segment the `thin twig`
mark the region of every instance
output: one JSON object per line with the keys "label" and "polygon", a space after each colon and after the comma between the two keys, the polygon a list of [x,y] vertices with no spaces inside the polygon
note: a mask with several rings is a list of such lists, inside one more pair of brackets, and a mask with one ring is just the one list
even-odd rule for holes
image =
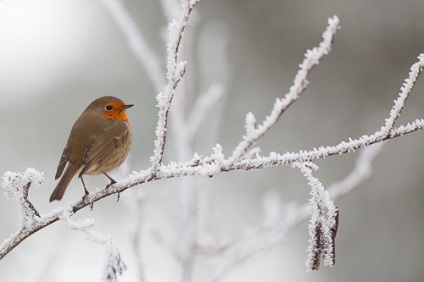
{"label": "thin twig", "polygon": [[158,103],[159,110],[158,115],[158,120],[155,132],[156,134],[156,139],[154,142],[155,147],[153,156],[150,159],[154,171],[162,163],[166,141],[166,132],[168,121],[168,115],[172,100],[177,86],[181,80],[185,72],[185,62],[179,62],[179,52],[182,39],[189,17],[194,7],[197,2],[193,3],[189,1],[183,1],[182,6],[183,10],[181,18],[178,23],[174,21],[169,25],[170,33],[169,43],[167,49],[167,78],[168,82],[164,89],[164,91],[158,94],[156,98]]}
{"label": "thin twig", "polygon": [[[303,61],[300,65],[300,68],[295,77],[293,84],[290,88],[289,92],[285,95],[283,99],[277,99],[269,116],[267,116],[263,122],[255,128],[249,128],[252,130],[247,130],[246,134],[243,139],[235,149],[232,154],[232,155],[225,164],[226,167],[229,167],[239,160],[251,147],[259,139],[277,122],[281,116],[300,96],[306,89],[308,82],[307,77],[313,68],[318,65],[321,59],[330,52],[333,41],[336,33],[339,28],[339,20],[336,15],[328,20],[328,26],[322,36],[323,39],[319,46],[307,51]],[[254,118],[252,113],[250,116]]]}

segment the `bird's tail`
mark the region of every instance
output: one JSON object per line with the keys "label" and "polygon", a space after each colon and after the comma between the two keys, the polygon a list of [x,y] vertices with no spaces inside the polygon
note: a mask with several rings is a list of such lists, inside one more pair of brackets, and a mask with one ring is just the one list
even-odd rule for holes
{"label": "bird's tail", "polygon": [[55,189],[51,195],[50,199],[50,203],[51,202],[55,200],[61,200],[65,192],[65,191],[73,177],[76,174],[80,167],[81,166],[76,164],[70,163],[68,163],[68,165],[64,173],[60,179]]}

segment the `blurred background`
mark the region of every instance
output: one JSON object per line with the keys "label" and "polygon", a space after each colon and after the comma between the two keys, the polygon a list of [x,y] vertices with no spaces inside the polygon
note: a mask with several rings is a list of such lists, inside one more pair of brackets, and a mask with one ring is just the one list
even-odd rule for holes
{"label": "blurred background", "polygon": [[[263,153],[305,150],[376,132],[384,122],[401,86],[417,56],[424,51],[424,2],[419,0],[331,1],[310,1],[200,0],[184,41],[184,58],[189,61],[183,88],[190,102],[214,81],[224,84],[227,95],[210,119],[220,121],[212,138],[202,138],[212,130],[205,125],[195,146],[197,153],[208,155],[214,143],[221,143],[227,156],[242,138],[245,114],[251,110],[260,121],[268,114],[274,101],[288,91],[305,51],[319,43],[329,17],[337,15],[341,22],[332,51],[309,76],[310,85],[302,97],[285,113],[280,121],[259,143]],[[80,181],[74,180],[61,203],[49,203],[48,199],[55,185],[54,174],[72,124],[90,102],[100,96],[113,95],[135,105],[129,112],[135,140],[128,164],[135,171],[147,169],[152,152],[157,113],[154,88],[144,70],[134,57],[125,38],[104,6],[98,1],[72,0],[2,0],[0,7],[0,172],[12,171],[23,172],[28,166],[44,172],[46,178],[41,187],[30,191],[30,199],[41,214],[83,196]],[[424,206],[424,137],[422,131],[387,142],[374,164],[374,173],[367,182],[336,204],[340,210],[340,222],[337,240],[337,261],[335,267],[306,273],[307,223],[302,224],[291,233],[288,242],[237,267],[222,281],[423,281],[424,243]],[[259,171],[226,173],[200,182],[208,187],[208,204],[202,212],[203,223],[224,237],[237,238],[245,228],[262,222],[263,196],[274,190],[284,202],[304,203],[308,200],[309,187],[299,172],[288,167],[278,167]],[[0,281],[99,281],[104,257],[103,247],[85,239],[83,233],[70,230],[60,221],[28,238],[0,262]],[[92,217],[99,221],[94,230],[113,237],[128,268],[120,281],[137,281],[137,268],[131,243],[131,236],[136,215],[131,203],[131,191],[125,191],[118,203],[111,197],[95,204],[93,211],[83,210],[75,218]],[[145,190],[146,224],[169,233],[176,232],[178,180],[168,180],[132,188]],[[125,1],[152,50],[164,61],[167,21],[158,0]],[[148,281],[172,281],[177,270],[168,253],[156,244],[146,241],[143,252]],[[352,169],[357,153],[317,161],[320,169],[315,175],[327,186],[343,178]],[[18,230],[19,212],[14,202],[0,197],[0,241]],[[424,78],[420,77],[399,122],[403,123],[421,117],[424,109]],[[108,181],[102,177],[86,177],[88,187],[103,187]],[[176,160],[171,130],[165,161]],[[192,281],[203,281],[201,271]],[[222,60],[217,64],[217,49]]]}

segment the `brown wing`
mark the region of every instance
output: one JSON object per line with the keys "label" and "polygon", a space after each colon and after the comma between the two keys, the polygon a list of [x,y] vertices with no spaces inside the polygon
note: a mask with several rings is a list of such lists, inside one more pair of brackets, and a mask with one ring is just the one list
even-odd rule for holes
{"label": "brown wing", "polygon": [[62,174],[64,169],[69,158],[69,152],[68,147],[65,147],[62,154],[61,158],[58,165],[57,171],[55,177],[56,181]]}
{"label": "brown wing", "polygon": [[114,149],[120,147],[127,139],[129,135],[129,128],[125,122],[120,122],[113,127],[113,135],[108,131],[102,132],[94,142],[90,144],[86,150],[83,158],[84,166],[80,173],[78,177],[80,177],[87,172],[90,171],[90,168],[108,155],[112,153]]}

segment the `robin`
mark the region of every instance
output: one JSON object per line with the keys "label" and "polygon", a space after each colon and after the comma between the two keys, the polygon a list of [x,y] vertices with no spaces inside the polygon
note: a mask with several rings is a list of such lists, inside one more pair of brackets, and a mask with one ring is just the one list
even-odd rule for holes
{"label": "robin", "polygon": [[[105,96],[94,100],[84,111],[72,127],[67,143],[63,151],[56,173],[55,179],[61,177],[57,185],[50,198],[50,202],[57,200],[61,200],[68,185],[75,174],[79,172],[78,176],[81,180],[85,191],[85,198],[88,194],[82,175],[95,175],[104,174],[111,182],[107,187],[117,182],[112,178],[107,173],[121,165],[125,160],[131,147],[133,138],[132,131],[126,112],[127,109],[134,105],[125,104],[122,100],[112,96]],[[68,163],[66,170],[63,170]]]}

